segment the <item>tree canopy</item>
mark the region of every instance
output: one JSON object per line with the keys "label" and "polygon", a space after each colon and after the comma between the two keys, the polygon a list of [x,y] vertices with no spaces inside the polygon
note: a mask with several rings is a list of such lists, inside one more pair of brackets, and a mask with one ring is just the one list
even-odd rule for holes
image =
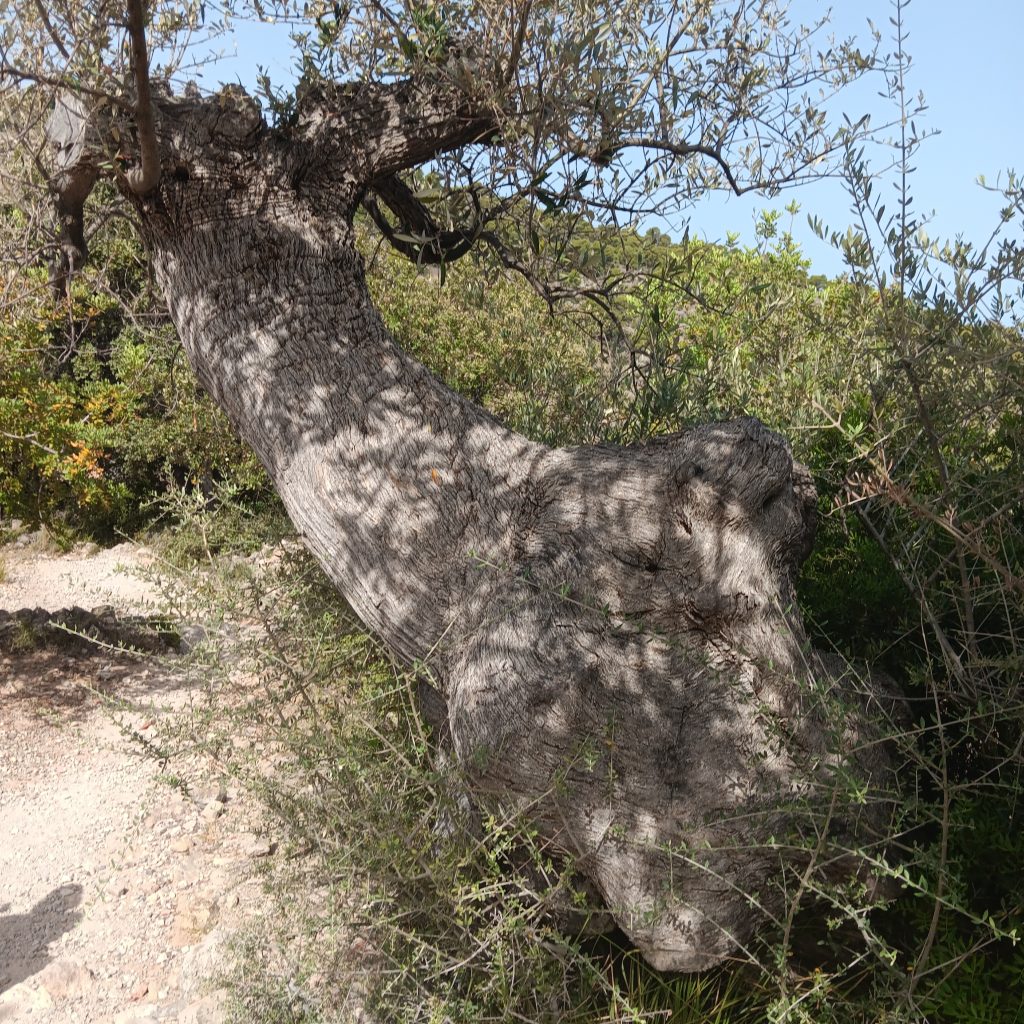
{"label": "tree canopy", "polygon": [[[884,65],[876,46],[829,38],[827,23],[793,25],[781,0],[573,2],[237,3],[73,3],[17,3],[5,20],[0,50],[4,88],[3,138],[19,163],[8,167],[8,190],[31,178],[43,187],[48,166],[44,129],[57,91],[74,95],[91,117],[102,154],[94,173],[146,192],[159,174],[153,149],[149,94],[182,89],[238,18],[273,20],[289,32],[295,47],[297,85],[283,89],[261,78],[265,108],[281,132],[309,132],[325,107],[316,99],[325,91],[378,89],[386,96],[411,84],[429,85],[442,108],[460,105],[470,119],[458,138],[429,139],[376,169],[363,204],[392,245],[418,261],[447,263],[477,245],[524,274],[549,302],[585,295],[598,300],[626,283],[620,270],[608,275],[569,242],[580,220],[621,226],[655,214],[675,216],[708,189],[768,191],[834,170],[844,151],[866,132],[866,123],[839,120],[831,100],[847,83]],[[75,205],[73,188],[63,201]]]}

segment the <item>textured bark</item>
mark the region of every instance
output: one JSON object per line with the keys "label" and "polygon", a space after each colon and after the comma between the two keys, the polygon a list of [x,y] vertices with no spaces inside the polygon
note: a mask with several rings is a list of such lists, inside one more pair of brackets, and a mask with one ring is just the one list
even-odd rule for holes
{"label": "textured bark", "polygon": [[58,240],[58,252],[50,267],[50,286],[56,297],[64,297],[70,274],[84,263],[87,256],[87,246],[84,231],[84,204],[98,178],[98,171],[90,157],[90,151],[97,143],[89,120],[87,107],[81,99],[68,92],[58,96],[47,127],[47,135],[53,150],[51,187],[54,193]]}
{"label": "textured bark", "polygon": [[[351,225],[354,210],[373,181],[487,133],[488,121],[445,93],[406,85],[305,94],[290,132],[269,131],[251,102],[239,95],[164,104],[159,122],[164,172],[158,192],[137,202],[156,270],[186,351],[202,382],[265,464],[305,542],[363,620],[403,658],[427,666],[446,700],[453,748],[481,797],[526,808],[599,890],[613,916],[655,966],[690,971],[715,963],[745,943],[761,920],[779,911],[785,865],[801,867],[826,831],[839,843],[872,841],[885,830],[887,753],[874,739],[888,699],[810,654],[793,601],[793,578],[813,539],[814,487],[782,439],[751,419],[711,425],[638,447],[550,449],[519,436],[447,389],[396,347],[369,299]],[[872,797],[852,812],[840,779],[865,782]],[[830,849],[836,871],[857,869]]]}

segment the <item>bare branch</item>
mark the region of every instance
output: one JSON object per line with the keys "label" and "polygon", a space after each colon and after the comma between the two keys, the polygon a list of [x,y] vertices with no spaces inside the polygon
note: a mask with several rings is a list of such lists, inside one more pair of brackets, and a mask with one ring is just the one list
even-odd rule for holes
{"label": "bare branch", "polygon": [[516,73],[529,24],[529,20],[532,8],[532,0],[522,0],[522,5],[512,44],[511,51],[505,76],[505,85],[510,85]]}
{"label": "bare branch", "polygon": [[90,87],[82,83],[74,76],[51,75],[35,70],[26,70],[4,62],[0,69],[0,78],[6,77],[15,81],[31,83],[66,92],[72,92],[92,97],[131,113],[135,108],[122,97],[104,90]]}
{"label": "bare branch", "polygon": [[42,23],[51,39],[58,51],[65,60],[71,60],[70,54],[61,38],[54,28],[44,5],[41,0],[35,0],[35,7]]}
{"label": "bare branch", "polygon": [[0,431],[0,436],[17,441],[25,442],[34,446],[54,456],[60,456],[59,452],[51,447],[39,442],[37,433],[25,434],[15,434],[4,431]]}
{"label": "bare branch", "polygon": [[731,168],[721,152],[716,148],[710,146],[695,144],[679,144],[666,139],[639,137],[626,137],[615,141],[614,145],[594,156],[596,162],[609,159],[613,154],[628,149],[640,148],[664,152],[681,159],[685,159],[692,156],[703,156],[715,162],[721,170],[734,194],[739,195],[764,186],[760,183],[744,186],[740,186]]}
{"label": "bare branch", "polygon": [[156,187],[160,179],[160,162],[155,130],[154,113],[149,77],[149,67],[142,0],[127,0],[127,26],[131,47],[132,64],[137,94],[135,116],[140,148],[140,166],[132,169],[126,175],[126,183],[137,194],[146,195]]}
{"label": "bare branch", "polygon": [[596,306],[613,325],[620,336],[624,335],[622,324],[609,298],[609,289],[594,285],[579,287],[554,285],[536,273],[532,268],[509,249],[494,231],[480,232],[478,240],[489,247],[505,268],[521,276],[545,302],[552,314],[557,304],[578,299],[586,300]]}

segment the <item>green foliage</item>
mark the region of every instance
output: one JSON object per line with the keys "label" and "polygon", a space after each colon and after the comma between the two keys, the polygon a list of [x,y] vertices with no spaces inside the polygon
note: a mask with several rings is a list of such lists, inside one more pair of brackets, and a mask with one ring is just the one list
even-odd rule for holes
{"label": "green foliage", "polygon": [[229,480],[216,482],[209,489],[171,486],[151,503],[155,515],[153,521],[164,557],[181,569],[212,563],[215,557],[251,555],[261,546],[277,542],[291,533],[292,527],[276,494],[269,490],[250,491]]}
{"label": "green foliage", "polygon": [[46,524],[56,535],[84,534],[102,538],[138,528],[152,516],[148,503],[171,482],[209,488],[215,476],[229,476],[236,485],[256,491],[267,488],[261,468],[196,384],[167,321],[150,308],[151,300],[139,275],[140,253],[137,244],[117,237],[107,244],[100,271],[77,279],[65,300],[51,298],[42,271],[26,271],[19,280],[20,298],[0,323],[0,508],[5,514]]}
{"label": "green foliage", "polygon": [[912,627],[916,605],[884,552],[856,518],[829,507],[820,521],[815,548],[803,569],[798,585],[800,602],[812,634],[817,642],[832,646],[847,654],[878,659],[892,671],[900,667],[900,652],[895,648]]}
{"label": "green foliage", "polygon": [[[929,1019],[947,1024],[1014,1024],[1024,1018],[1024,921],[1024,879],[1019,868],[1024,862],[1024,834],[1015,820],[1020,813],[1019,795],[1000,792],[970,795],[954,807],[951,817],[948,870],[949,910],[940,917],[930,964],[933,971],[922,980],[921,1008]],[[906,944],[911,951],[917,950],[931,923],[933,904],[921,893],[898,901],[889,913],[912,932],[913,940]]]}
{"label": "green foliage", "polygon": [[555,318],[524,282],[483,262],[461,261],[447,270],[443,287],[434,273],[424,273],[391,250],[372,250],[372,239],[365,239],[364,248],[372,254],[369,278],[372,295],[400,345],[456,391],[489,410],[506,424],[533,438],[552,444],[578,443],[594,439],[604,384],[598,351],[589,336],[569,318]]}

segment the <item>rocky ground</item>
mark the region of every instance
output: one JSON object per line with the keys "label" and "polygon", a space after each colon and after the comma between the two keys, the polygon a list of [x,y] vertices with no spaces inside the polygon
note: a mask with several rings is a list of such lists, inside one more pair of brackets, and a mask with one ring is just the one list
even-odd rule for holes
{"label": "rocky ground", "polygon": [[[263,900],[260,868],[274,856],[275,846],[261,830],[255,806],[200,756],[180,752],[170,761],[160,758],[175,721],[188,712],[194,694],[180,654],[130,655],[116,650],[119,630],[148,633],[141,616],[153,615],[158,595],[131,572],[154,558],[146,549],[127,544],[103,551],[86,547],[64,555],[47,550],[39,535],[0,548],[0,1022],[175,1022],[185,1024],[217,1024],[225,1018],[227,995],[222,985],[232,935],[260,910]],[[63,620],[98,635],[100,643],[88,643],[49,625],[60,609],[79,609]]]}

